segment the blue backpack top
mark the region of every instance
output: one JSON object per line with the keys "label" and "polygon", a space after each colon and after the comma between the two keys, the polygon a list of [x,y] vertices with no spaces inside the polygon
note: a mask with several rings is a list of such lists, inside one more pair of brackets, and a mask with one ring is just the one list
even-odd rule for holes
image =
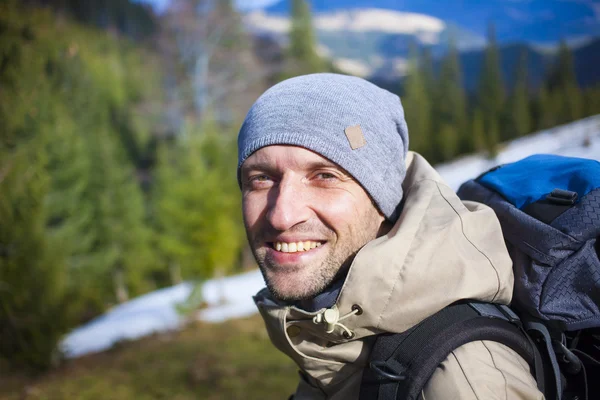
{"label": "blue backpack top", "polygon": [[550,155],[534,155],[514,163],[497,167],[478,178],[479,183],[503,196],[508,202],[521,210],[528,205],[545,199],[556,189],[577,193],[576,203],[594,189],[600,188],[600,163],[594,160]]}
{"label": "blue backpack top", "polygon": [[517,162],[498,167],[461,186],[458,193],[461,198],[482,202],[493,208],[500,220],[509,251],[514,262],[515,284],[513,299],[513,307],[543,321],[550,322],[562,330],[570,331],[587,328],[600,327],[600,265],[597,239],[600,235],[600,163],[592,160],[551,155],[535,155]]}

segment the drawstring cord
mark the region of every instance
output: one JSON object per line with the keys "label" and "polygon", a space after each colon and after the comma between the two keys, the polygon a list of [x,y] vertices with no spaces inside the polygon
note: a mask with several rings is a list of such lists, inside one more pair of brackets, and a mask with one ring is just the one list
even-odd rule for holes
{"label": "drawstring cord", "polygon": [[344,335],[346,338],[350,338],[354,336],[354,333],[344,325],[339,322],[351,316],[359,313],[361,309],[354,308],[348,313],[340,317],[338,308],[335,306],[318,314],[313,317],[313,323],[317,325],[323,323],[326,325],[326,332],[331,333],[334,331],[336,326],[338,326],[344,330]]}

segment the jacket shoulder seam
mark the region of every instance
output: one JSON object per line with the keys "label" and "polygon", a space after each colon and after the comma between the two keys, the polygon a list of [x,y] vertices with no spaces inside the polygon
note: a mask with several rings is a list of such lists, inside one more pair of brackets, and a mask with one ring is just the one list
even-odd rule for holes
{"label": "jacket shoulder seam", "polygon": [[487,259],[489,264],[495,272],[497,281],[497,287],[496,292],[493,297],[490,301],[493,302],[497,299],[501,289],[501,282],[499,273],[497,269],[492,261],[487,254],[480,249],[475,244],[466,234],[464,230],[464,222],[462,216],[448,200],[444,195],[440,189],[438,181],[437,183],[436,181],[438,190],[440,195],[446,202],[455,213],[459,219],[461,223],[461,231],[463,236],[481,255]]}
{"label": "jacket shoulder seam", "polygon": [[441,184],[445,186],[447,186],[444,182],[437,180],[433,178],[421,178],[423,179],[416,180],[406,187],[406,193],[410,192],[413,188],[414,187],[423,182],[425,182],[427,181],[435,183],[437,185]]}

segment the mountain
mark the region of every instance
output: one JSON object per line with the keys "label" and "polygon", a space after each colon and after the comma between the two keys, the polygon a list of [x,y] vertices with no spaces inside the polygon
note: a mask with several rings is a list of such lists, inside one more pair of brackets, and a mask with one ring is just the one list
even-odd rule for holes
{"label": "mountain", "polygon": [[[500,46],[499,51],[502,76],[507,89],[514,85],[516,69],[521,52],[525,51],[527,55],[527,65],[529,85],[533,88],[539,87],[556,59],[554,53],[543,52],[530,45],[521,43]],[[582,88],[600,84],[600,71],[598,67],[600,63],[600,37],[574,50],[573,55],[575,71],[578,82]],[[479,76],[484,57],[484,49],[464,52],[459,54],[466,91],[473,93],[477,89],[479,82]],[[435,68],[439,69],[440,60],[436,60]]]}
{"label": "mountain", "polygon": [[[561,39],[575,40],[600,36],[600,2],[596,0],[448,0],[442,2],[436,0],[309,0],[315,14],[336,12],[337,10],[353,8],[359,9],[370,8],[388,9],[394,11],[415,13],[430,16],[446,22],[451,22],[479,36],[485,36],[488,22],[495,22],[499,43],[522,42],[541,44],[554,44]],[[270,14],[287,15],[289,8],[289,0],[263,0],[262,5],[271,5],[263,10]]]}
{"label": "mountain", "polygon": [[[421,48],[430,47],[438,68],[440,58],[446,51],[450,37],[454,38],[460,51],[460,58],[466,90],[473,92],[477,88],[486,42],[483,36],[462,27],[447,23],[438,18],[421,14],[379,9],[350,9],[315,14],[313,22],[317,33],[320,53],[331,59],[338,68],[349,73],[369,78],[385,86],[393,85],[405,75],[410,46],[414,43]],[[531,87],[538,87],[554,61],[554,49],[521,41],[517,43],[500,43],[501,70],[507,87],[512,87],[516,65],[522,51],[527,52],[529,79]],[[600,38],[581,40],[578,47],[572,46],[577,77],[581,85],[586,87],[600,82]],[[260,36],[266,36],[285,45],[290,20],[284,15],[269,14],[260,10],[245,15],[244,20],[249,30]]]}
{"label": "mountain", "polygon": [[[316,14],[313,21],[320,46],[319,51],[333,60],[338,67],[350,73],[362,76],[377,76],[392,79],[404,74],[411,43],[432,48],[435,54],[440,54],[445,50],[449,37],[453,37],[459,49],[466,50],[485,47],[484,37],[457,26],[446,23],[439,19],[426,15],[380,9],[352,9]],[[290,24],[289,18],[283,15],[268,14],[263,11],[256,11],[245,15],[244,21],[249,30],[259,35],[270,35],[285,43]]]}
{"label": "mountain", "polygon": [[574,51],[574,60],[575,68],[579,84],[583,86],[589,86],[600,83],[600,37],[584,46],[581,47]]}
{"label": "mountain", "polygon": [[[546,73],[551,66],[554,59],[554,55],[541,53],[525,43],[500,46],[499,50],[500,58],[500,67],[505,85],[509,88],[513,86],[517,66],[519,58],[522,52],[525,52],[527,57],[527,66],[529,85],[534,88],[538,88],[543,81]],[[477,90],[479,82],[480,72],[483,64],[485,49],[479,49],[481,50],[464,52],[459,55],[463,76],[465,89],[471,93]],[[439,68],[440,61],[437,62]]]}

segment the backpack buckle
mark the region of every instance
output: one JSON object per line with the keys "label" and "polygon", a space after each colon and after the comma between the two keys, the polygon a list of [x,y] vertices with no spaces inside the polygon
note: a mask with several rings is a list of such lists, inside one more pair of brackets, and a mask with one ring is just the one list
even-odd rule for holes
{"label": "backpack buckle", "polygon": [[571,205],[575,204],[576,200],[577,200],[578,196],[577,192],[574,192],[557,188],[556,187],[546,198],[547,200],[556,204],[567,205]]}

